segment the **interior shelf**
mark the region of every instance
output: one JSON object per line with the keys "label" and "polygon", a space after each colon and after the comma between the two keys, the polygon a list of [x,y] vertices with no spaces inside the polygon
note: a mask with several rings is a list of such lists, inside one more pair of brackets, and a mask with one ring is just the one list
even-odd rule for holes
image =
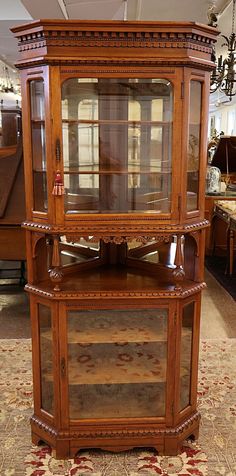
{"label": "interior shelf", "polygon": [[172,124],[170,121],[165,121],[145,120],[133,120],[105,119],[94,119],[96,120],[88,119],[62,119],[62,123],[65,124],[74,124],[103,125],[101,124],[110,125],[117,124],[133,126],[141,126],[146,125],[153,126],[168,127],[170,128]]}
{"label": "interior shelf", "polygon": [[100,418],[104,418],[104,408],[106,418],[156,417],[165,415],[165,382],[160,383],[130,384],[121,385],[119,384],[111,385],[83,385],[79,387],[74,386],[69,388],[69,411],[71,419]]}
{"label": "interior shelf", "polygon": [[[146,311],[132,310],[132,311],[124,309],[119,311],[115,310],[91,311],[69,311],[68,318],[68,331],[67,336],[69,344],[106,343],[125,343],[132,342],[136,343],[143,342],[165,342],[167,339],[167,330],[165,325],[167,317],[167,309],[144,310]],[[50,329],[43,332],[42,337],[51,340],[52,336]]]}
{"label": "interior shelf", "polygon": [[[122,344],[134,342],[138,343],[145,342],[143,343],[152,342],[165,342],[166,338],[165,333],[162,331],[157,335],[153,333],[152,335],[152,330],[147,329],[143,332],[138,330],[135,335],[130,335],[131,328],[127,329],[127,333],[123,333],[122,328],[121,330],[117,329],[114,334],[110,334],[108,330],[104,329],[104,332],[100,331],[96,331],[91,329],[87,335],[85,331],[76,331],[76,330],[68,332],[68,344],[84,344],[115,343]],[[51,341],[52,339],[51,331],[46,331],[41,334],[41,338],[45,338]],[[182,337],[187,337],[190,332],[191,331],[187,330],[182,332]]]}
{"label": "interior shelf", "polygon": [[[108,344],[104,345],[78,344],[69,348],[68,357],[68,377],[69,385],[76,385],[113,384],[138,383],[145,382],[160,382],[166,380],[166,362],[165,353],[166,345],[164,344],[161,349],[156,343],[136,343],[124,344]],[[44,378],[50,381],[52,378],[51,363],[47,366],[46,361],[43,370]]]}
{"label": "interior shelf", "polygon": [[[121,343],[101,345],[102,344],[78,344],[69,348],[68,354],[68,381],[69,385],[77,385],[116,384],[139,383],[153,383],[166,381],[166,342],[160,346],[156,343],[144,343]],[[51,381],[53,377],[51,363],[45,362],[42,370],[45,380]],[[185,375],[189,370],[182,365],[181,372],[181,376]]]}
{"label": "interior shelf", "polygon": [[[145,170],[139,169],[139,170],[117,169],[99,169],[97,165],[94,165],[94,167],[97,167],[97,170],[92,170],[91,164],[86,167],[91,167],[91,168],[87,168],[86,170],[84,165],[82,171],[82,166],[73,169],[71,166],[70,168],[66,167],[64,169],[64,174],[77,175],[85,175],[89,174],[96,175],[107,175],[112,176],[113,174],[120,175],[147,175],[152,176],[154,175],[159,176],[163,174],[171,174],[171,170]],[[156,193],[154,192],[149,192],[152,193]]]}

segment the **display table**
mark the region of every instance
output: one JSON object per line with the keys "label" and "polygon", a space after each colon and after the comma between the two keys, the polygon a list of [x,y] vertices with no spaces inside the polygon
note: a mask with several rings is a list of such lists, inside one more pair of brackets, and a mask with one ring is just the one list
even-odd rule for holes
{"label": "display table", "polygon": [[[206,194],[205,199],[205,218],[210,221],[211,226],[206,230],[205,253],[207,255],[211,255],[213,252],[212,229],[212,222],[214,213],[215,205],[218,200],[223,201],[236,201],[236,192],[232,191],[227,191],[223,193],[216,195],[210,195]],[[226,255],[227,251],[227,239],[226,241],[227,233],[227,225],[223,220],[217,219],[215,214],[214,233],[214,254],[222,256],[222,255]]]}
{"label": "display table", "polygon": [[232,274],[233,270],[234,250],[234,235],[236,228],[236,200],[217,200],[215,204],[214,212],[212,222],[212,235],[213,251],[215,247],[215,242],[214,225],[217,218],[226,224],[226,232],[227,254],[227,262],[226,273]]}

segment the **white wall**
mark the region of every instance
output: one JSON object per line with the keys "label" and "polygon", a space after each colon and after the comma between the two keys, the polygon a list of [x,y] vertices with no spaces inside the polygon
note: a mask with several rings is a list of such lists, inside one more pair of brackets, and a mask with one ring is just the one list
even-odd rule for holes
{"label": "white wall", "polygon": [[222,102],[227,100],[226,96],[219,98],[214,105],[213,103],[210,107],[209,120],[208,137],[210,137],[210,125],[215,124],[215,128],[218,134],[223,131],[225,135],[232,135],[236,136],[236,101],[235,99],[230,102]]}

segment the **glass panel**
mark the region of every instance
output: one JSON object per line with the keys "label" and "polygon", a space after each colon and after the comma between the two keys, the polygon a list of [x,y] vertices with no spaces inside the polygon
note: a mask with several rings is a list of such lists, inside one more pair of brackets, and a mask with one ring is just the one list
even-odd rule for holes
{"label": "glass panel", "polygon": [[200,82],[196,81],[190,81],[190,114],[188,139],[188,152],[187,175],[187,211],[198,210],[199,179],[199,172],[200,150],[200,143],[201,121],[201,108],[202,86]]}
{"label": "glass panel", "polygon": [[46,165],[45,138],[45,109],[44,86],[43,80],[34,80],[30,82],[31,112],[31,124],[32,146],[32,156],[33,178],[34,208],[34,210],[45,212],[47,211],[47,188]]}
{"label": "glass panel", "polygon": [[70,418],[74,419],[97,418],[110,418],[160,416],[165,416],[167,343],[167,325],[168,313],[167,309],[157,309],[153,310],[109,310],[83,311],[68,311],[68,354],[69,376],[69,398]]}
{"label": "glass panel", "polygon": [[191,377],[192,348],[193,323],[194,317],[194,312],[195,304],[196,303],[192,302],[183,307],[183,311],[182,322],[181,345],[180,372],[180,408],[181,410],[190,404]]}
{"label": "glass panel", "polygon": [[41,304],[38,304],[39,327],[40,337],[40,357],[41,379],[41,408],[51,414],[53,414],[54,410],[54,403],[53,380],[53,362],[52,339],[51,312],[50,308]]}
{"label": "glass panel", "polygon": [[62,87],[62,109],[65,198],[65,209],[67,213],[92,212],[148,212],[169,213],[171,200],[172,112],[172,85],[165,79],[102,79],[96,80],[75,78],[65,81]]}

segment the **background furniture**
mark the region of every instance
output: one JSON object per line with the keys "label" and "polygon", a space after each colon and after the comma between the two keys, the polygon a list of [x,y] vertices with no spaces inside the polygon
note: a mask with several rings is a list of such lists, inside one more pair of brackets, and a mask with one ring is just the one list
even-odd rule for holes
{"label": "background furniture", "polygon": [[[21,228],[21,224],[25,218],[25,196],[24,179],[23,158],[22,143],[20,139],[17,145],[0,148],[0,259],[1,263],[0,270],[0,278],[14,278],[19,279],[21,284],[25,284],[25,265],[26,255],[25,230]],[[6,264],[11,261],[15,263]]]}
{"label": "background furniture", "polygon": [[[211,222],[214,214],[215,202],[219,200],[235,200],[236,196],[236,137],[232,136],[221,136],[217,144],[215,152],[212,158],[211,165],[220,168],[222,181],[225,181],[227,188],[225,192],[217,195],[206,195],[205,200],[205,217]],[[214,224],[214,253],[218,255],[226,255],[227,251],[227,225],[224,220],[218,220],[215,215]],[[206,255],[210,255],[213,250],[212,230],[210,227],[206,233]]]}
{"label": "background furniture", "polygon": [[16,145],[19,140],[21,136],[21,111],[19,107],[13,108],[7,108],[2,106],[0,109],[1,117],[2,121],[2,125],[0,137],[0,143],[1,147],[7,147]]}
{"label": "background furniture", "polygon": [[190,23],[64,21],[42,20],[12,29],[19,41],[23,104],[24,155],[25,162],[27,217],[24,224],[27,245],[28,281],[26,288],[30,295],[33,345],[34,397],[34,414],[31,420],[33,442],[37,444],[42,440],[54,447],[57,458],[73,457],[80,448],[94,447],[117,451],[138,446],[154,446],[160,453],[177,454],[185,438],[197,438],[200,416],[196,406],[201,291],[204,287],[203,274],[205,228],[209,225],[204,215],[205,169],[209,79],[212,49],[217,33],[214,28]]}
{"label": "background furniture", "polygon": [[212,240],[213,254],[215,247],[215,227],[216,221],[225,223],[226,229],[226,243],[227,263],[225,273],[232,275],[233,270],[234,254],[234,234],[235,230],[236,206],[236,201],[223,201],[219,200],[215,202],[213,217],[212,220]]}
{"label": "background furniture", "polygon": [[227,225],[224,221],[217,219],[217,217],[214,218],[214,243],[212,237],[213,239],[212,221],[214,214],[215,204],[218,200],[222,201],[226,200],[227,201],[234,201],[236,198],[236,192],[235,192],[229,190],[223,193],[225,194],[217,195],[205,195],[205,217],[210,223],[210,227],[206,231],[206,235],[205,254],[210,256],[213,252],[213,243],[214,245],[214,254],[220,256],[225,256],[227,252]]}

